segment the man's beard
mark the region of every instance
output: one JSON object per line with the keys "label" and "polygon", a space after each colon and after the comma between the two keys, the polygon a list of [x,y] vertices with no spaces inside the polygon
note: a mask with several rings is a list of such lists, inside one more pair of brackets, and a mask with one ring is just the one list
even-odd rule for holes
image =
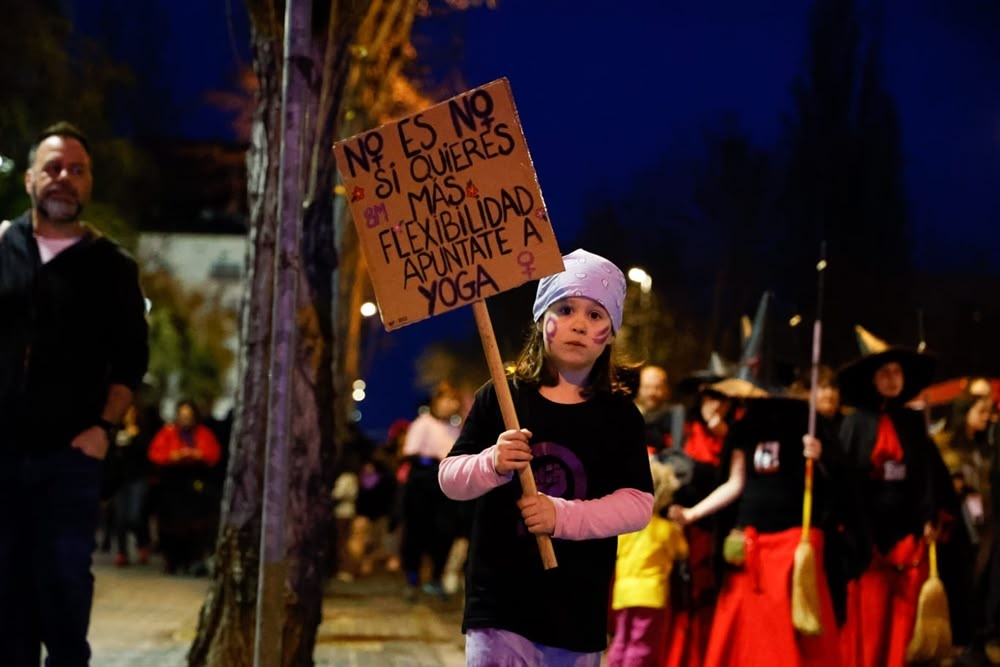
{"label": "man's beard", "polygon": [[62,198],[53,198],[51,194],[39,196],[37,192],[33,192],[33,200],[36,211],[51,222],[65,224],[76,223],[82,214],[83,206],[79,199],[72,202]]}

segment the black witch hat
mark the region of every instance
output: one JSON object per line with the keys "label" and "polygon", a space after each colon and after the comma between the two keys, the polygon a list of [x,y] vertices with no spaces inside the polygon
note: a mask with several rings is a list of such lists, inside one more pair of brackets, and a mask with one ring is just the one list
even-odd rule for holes
{"label": "black witch hat", "polygon": [[855,325],[855,331],[862,356],[842,367],[838,373],[838,382],[840,389],[842,402],[847,405],[872,407],[879,405],[882,401],[873,383],[875,373],[884,365],[892,362],[899,363],[902,369],[904,382],[902,392],[895,400],[905,403],[914,398],[929,385],[933,377],[936,361],[931,355],[906,347],[890,345],[859,325]]}
{"label": "black witch hat", "polygon": [[679,394],[687,396],[696,394],[704,388],[732,375],[730,368],[732,364],[725,361],[718,352],[712,352],[707,368],[696,371],[678,381],[677,390]]}
{"label": "black witch hat", "polygon": [[708,387],[708,391],[717,393],[732,399],[750,399],[783,397],[784,393],[783,385],[780,380],[781,374],[775,348],[778,342],[773,324],[774,316],[774,295],[770,292],[765,292],[760,301],[752,323],[748,328],[744,326],[744,345],[742,355],[735,372],[731,377],[724,378]]}

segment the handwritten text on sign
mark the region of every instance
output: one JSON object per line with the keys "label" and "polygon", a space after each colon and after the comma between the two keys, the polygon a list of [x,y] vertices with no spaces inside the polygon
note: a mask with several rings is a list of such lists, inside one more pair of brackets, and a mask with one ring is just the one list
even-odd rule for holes
{"label": "handwritten text on sign", "polygon": [[501,79],[410,116],[335,144],[335,153],[386,328],[392,329],[444,312],[564,269],[561,255],[549,221],[506,79]]}

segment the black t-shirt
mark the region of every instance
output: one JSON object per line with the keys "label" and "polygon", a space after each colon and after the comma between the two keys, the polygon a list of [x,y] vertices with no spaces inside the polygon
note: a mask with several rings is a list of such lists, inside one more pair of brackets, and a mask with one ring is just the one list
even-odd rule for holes
{"label": "black t-shirt", "polygon": [[[474,511],[468,566],[463,631],[472,628],[497,628],[512,631],[540,644],[583,652],[596,652],[606,648],[606,623],[611,579],[616,559],[617,537],[578,541],[552,539],[559,567],[544,571],[535,537],[526,530],[516,503],[522,492],[517,476],[473,501]],[[652,493],[652,481],[643,436],[643,417],[627,397],[601,393],[580,404],[556,404],[542,397],[534,386],[511,387],[521,427],[532,431],[532,468],[539,492],[554,497],[585,500],[599,498],[624,487]],[[462,431],[450,455],[476,454],[494,444],[504,427],[495,391],[490,383],[479,390]]]}
{"label": "black t-shirt", "polygon": [[[790,399],[750,400],[744,417],[734,424],[727,439],[727,446],[741,451],[745,454],[746,484],[738,506],[737,525],[753,526],[760,532],[778,532],[801,525],[803,504],[805,469],[802,436],[808,432],[808,406],[807,402]],[[824,476],[817,471],[814,475],[814,507],[820,507],[825,490]],[[824,445],[824,458],[829,448],[831,455],[838,446],[818,432],[817,436]]]}

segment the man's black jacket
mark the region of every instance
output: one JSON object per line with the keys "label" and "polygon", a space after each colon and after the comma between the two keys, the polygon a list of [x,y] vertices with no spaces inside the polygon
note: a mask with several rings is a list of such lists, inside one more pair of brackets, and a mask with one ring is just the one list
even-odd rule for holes
{"label": "man's black jacket", "polygon": [[0,449],[15,446],[33,449],[63,446],[100,418],[111,383],[137,389],[148,364],[148,330],[136,263],[117,244],[89,229],[81,240],[42,265],[28,214],[23,214],[0,239]]}

